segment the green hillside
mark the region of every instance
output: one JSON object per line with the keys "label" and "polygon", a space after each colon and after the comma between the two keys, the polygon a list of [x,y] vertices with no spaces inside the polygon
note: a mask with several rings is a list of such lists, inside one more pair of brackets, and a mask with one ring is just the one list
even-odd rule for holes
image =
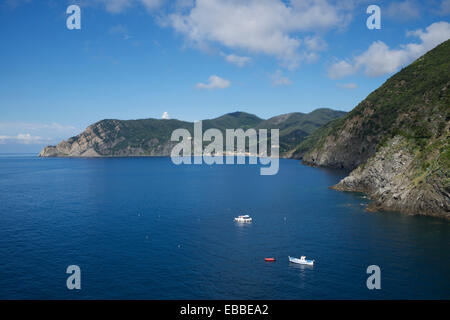
{"label": "green hillside", "polygon": [[[89,126],[86,131],[77,136],[62,142],[56,146],[50,146],[41,151],[41,156],[81,156],[89,149],[88,156],[161,155],[168,155],[173,144],[170,140],[172,132],[179,128],[188,129],[193,136],[194,123],[172,119],[157,119],[123,120],[106,119]],[[342,116],[346,113],[329,109],[318,109],[308,114],[298,113],[292,113],[264,120],[254,115],[243,112],[234,112],[212,119],[202,120],[203,131],[212,128],[219,129],[225,135],[226,129],[280,129],[280,152],[284,154],[289,152],[314,130],[331,120]]]}
{"label": "green hillside", "polygon": [[[392,172],[394,181],[389,181],[392,185],[403,179],[404,189],[411,194],[417,194],[424,199],[429,196],[448,202],[450,190],[450,153],[449,149],[450,133],[450,39],[427,53],[389,79],[344,117],[332,121],[309,136],[296,147],[294,157],[302,158],[305,163],[318,166],[354,169],[359,166],[359,175],[369,174],[362,169],[366,167],[371,168],[376,165],[382,165],[374,160],[395,163],[399,166]],[[363,189],[375,184],[378,177],[366,177],[370,182],[361,181],[361,185],[366,184]],[[411,163],[395,159],[394,153],[412,159]],[[381,151],[385,157],[376,156]]]}

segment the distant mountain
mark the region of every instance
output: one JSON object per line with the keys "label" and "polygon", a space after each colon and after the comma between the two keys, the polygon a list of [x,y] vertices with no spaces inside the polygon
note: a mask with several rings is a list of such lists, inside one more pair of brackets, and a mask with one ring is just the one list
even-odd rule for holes
{"label": "distant mountain", "polygon": [[321,126],[331,121],[331,120],[341,118],[347,113],[325,108],[319,108],[307,114],[301,113],[293,113],[285,114],[271,118],[262,122],[256,126],[256,128],[279,129],[280,131],[280,153],[286,157],[290,157],[294,150],[295,152],[295,147],[313,132]]}
{"label": "distant mountain", "polygon": [[334,120],[314,132],[297,147],[292,156],[298,158],[303,158],[303,162],[315,166],[355,169],[351,174],[334,187],[339,190],[364,192],[369,194],[373,200],[368,209],[380,209],[400,211],[413,214],[435,215],[450,218],[450,128],[450,39],[426,54],[390,78],[379,88],[372,93],[345,117]]}
{"label": "distant mountain", "polygon": [[[172,119],[165,120],[161,119],[119,120],[106,119],[89,126],[86,130],[78,135],[60,143],[55,146],[46,146],[39,155],[43,157],[99,157],[132,156],[169,156],[173,146],[178,142],[171,142],[170,138],[173,131],[178,128],[188,129],[193,135],[193,123]],[[299,113],[291,113],[264,120],[254,115],[243,112],[229,113],[217,118],[202,121],[203,131],[212,128],[220,129],[224,134],[226,129],[236,129],[241,128],[245,130],[250,128],[261,129],[280,129],[280,153],[288,158],[295,147],[313,131],[331,120],[344,116],[345,112],[322,108],[307,114]]]}
{"label": "distant mountain", "polygon": [[203,129],[206,130],[210,128],[214,128],[218,129],[222,131],[226,129],[233,129],[240,128],[244,129],[253,128],[264,120],[255,115],[243,112],[233,112],[219,117],[214,119],[204,120],[202,122]]}

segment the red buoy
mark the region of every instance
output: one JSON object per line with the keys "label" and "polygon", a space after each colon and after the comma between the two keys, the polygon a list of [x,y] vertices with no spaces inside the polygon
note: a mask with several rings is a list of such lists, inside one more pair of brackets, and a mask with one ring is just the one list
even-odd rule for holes
{"label": "red buoy", "polygon": [[267,262],[274,262],[275,260],[275,258],[265,258],[264,260]]}

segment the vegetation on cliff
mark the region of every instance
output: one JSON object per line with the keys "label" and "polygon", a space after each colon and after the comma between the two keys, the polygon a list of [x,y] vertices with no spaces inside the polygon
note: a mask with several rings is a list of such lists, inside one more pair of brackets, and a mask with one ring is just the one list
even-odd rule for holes
{"label": "vegetation on cliff", "polygon": [[[360,167],[353,175],[360,173],[367,167],[373,166],[377,153],[381,151],[388,155],[386,148],[392,147],[394,138],[401,138],[401,148],[413,157],[407,171],[400,165],[389,178],[398,179],[407,176],[403,183],[407,189],[419,191],[410,193],[408,200],[417,201],[412,195],[420,196],[426,194],[430,197],[439,196],[441,208],[433,208],[442,214],[447,215],[450,190],[450,144],[450,40],[438,46],[390,78],[343,118],[335,120],[315,132],[298,145],[292,156],[304,159],[304,163],[312,165],[353,169]],[[355,179],[361,182],[359,186],[352,182],[351,186],[347,185],[344,189],[357,191],[368,187],[364,179]],[[382,161],[391,162],[396,161],[392,158],[382,158]],[[419,211],[410,210],[411,213],[423,213]],[[377,184],[377,188],[382,188],[384,184]],[[397,207],[388,204],[387,209]],[[379,208],[383,207],[382,203],[378,202]],[[385,181],[384,186],[392,182]],[[390,202],[386,199],[385,204]]]}
{"label": "vegetation on cliff", "polygon": [[[383,146],[391,138],[396,135],[403,135],[419,153],[426,154],[429,149],[445,145],[445,137],[448,133],[448,125],[450,118],[450,39],[429,52],[389,79],[343,118],[328,123],[302,142],[296,149],[295,155],[304,157],[306,162],[313,164],[319,164],[316,158],[313,162],[310,156],[313,151],[319,151],[325,148],[327,139],[331,139],[338,143],[342,141],[338,139],[342,133],[348,133],[353,138],[358,138],[363,142],[370,140],[370,145]],[[367,158],[376,152],[376,148],[369,148],[361,151],[368,154]],[[421,160],[428,161],[425,156],[421,156]],[[436,143],[435,138],[441,141]]]}
{"label": "vegetation on cliff", "polygon": [[[193,123],[172,119],[115,120],[111,119],[106,119],[89,126],[86,130],[77,136],[62,142],[56,146],[48,146],[41,151],[40,156],[90,156],[165,156],[170,155],[170,151],[174,144],[170,140],[172,132],[176,129],[181,128],[188,129],[193,135]],[[280,154],[288,154],[301,141],[317,128],[335,118],[345,116],[345,112],[322,108],[307,114],[301,113],[291,113],[264,120],[254,115],[243,112],[230,113],[214,119],[202,120],[203,131],[212,128],[219,129],[224,135],[226,129],[236,129],[240,128],[246,130],[250,128],[259,129],[280,129]]]}

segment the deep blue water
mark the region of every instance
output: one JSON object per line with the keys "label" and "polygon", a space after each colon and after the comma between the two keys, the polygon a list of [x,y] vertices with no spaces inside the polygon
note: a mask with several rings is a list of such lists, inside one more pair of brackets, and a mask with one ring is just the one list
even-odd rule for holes
{"label": "deep blue water", "polygon": [[[176,166],[167,158],[73,159],[46,159],[10,155],[0,157],[0,299],[34,298],[47,299],[118,299],[347,299],[450,298],[450,222],[433,218],[408,216],[395,213],[369,213],[363,209],[367,201],[359,194],[338,192],[330,189],[346,173],[307,167],[294,160],[280,160],[280,172],[274,176],[260,176],[258,165],[192,165]],[[66,287],[66,267],[73,264],[81,266],[81,291],[69,291]],[[373,264],[381,267],[381,290],[368,290],[366,286],[366,267]],[[304,255],[317,261],[315,267],[302,267],[289,264],[287,255],[296,256]],[[254,218],[253,224],[240,225],[233,222],[233,217],[246,212]],[[264,257],[276,257],[276,263],[264,263]]]}

